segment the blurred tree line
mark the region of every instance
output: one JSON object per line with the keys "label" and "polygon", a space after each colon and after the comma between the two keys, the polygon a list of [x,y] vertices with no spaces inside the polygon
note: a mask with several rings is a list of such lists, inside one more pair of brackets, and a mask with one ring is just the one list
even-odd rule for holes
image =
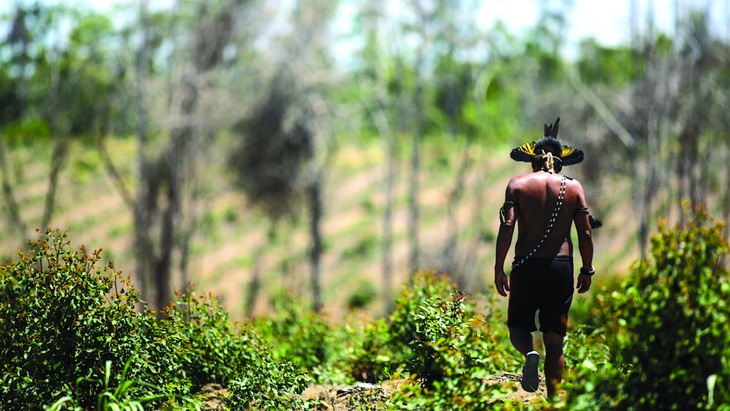
{"label": "blurred tree line", "polygon": [[[422,143],[428,139],[450,139],[460,168],[449,189],[447,245],[443,248],[444,261],[457,265],[476,245],[458,243],[459,222],[454,213],[465,189],[465,179],[475,162],[469,151],[475,145],[501,147],[520,142],[558,115],[564,117],[563,139],[587,152],[586,186],[611,188],[615,177],[631,178],[634,214],[620,217],[639,222],[639,246],[643,257],[655,215],[683,215],[682,199],[702,204],[712,197],[725,221],[730,217],[730,192],[728,91],[730,87],[730,41],[709,24],[709,2],[673,2],[674,27],[668,32],[657,31],[652,8],[640,14],[637,0],[631,1],[630,44],[610,47],[585,38],[574,58],[565,58],[572,1],[536,1],[540,17],[533,30],[519,37],[500,22],[487,28],[476,19],[482,3],[472,0],[400,0],[392,3],[339,0],[293,0],[282,2],[259,0],[176,0],[170,9],[153,8],[153,2],[141,0],[106,13],[69,6],[17,1],[9,14],[2,17],[0,55],[0,169],[6,230],[16,233],[21,245],[34,228],[52,225],[59,177],[66,163],[69,143],[76,140],[95,146],[134,217],[135,270],[145,297],[157,309],[170,301],[172,287],[186,287],[192,238],[198,228],[207,167],[221,160],[212,156],[212,147],[223,145],[233,183],[245,193],[251,205],[267,213],[272,234],[285,219],[303,214],[309,222],[312,309],[321,309],[322,220],[325,214],[323,190],[330,161],[338,147],[360,140],[379,140],[386,152],[381,235],[383,295],[389,303],[393,286],[393,199],[399,163],[407,163],[409,272],[415,273],[421,261],[419,182]],[[14,193],[18,182],[13,151],[38,139],[54,145],[41,221],[23,221]],[[112,138],[136,138],[138,152],[135,177],[123,176],[105,142]],[[345,15],[353,21],[345,42],[336,37]],[[590,193],[599,209],[611,192]],[[255,272],[249,287],[255,293],[261,275]],[[345,44],[347,56],[335,53]],[[256,256],[262,250],[241,250]]]}

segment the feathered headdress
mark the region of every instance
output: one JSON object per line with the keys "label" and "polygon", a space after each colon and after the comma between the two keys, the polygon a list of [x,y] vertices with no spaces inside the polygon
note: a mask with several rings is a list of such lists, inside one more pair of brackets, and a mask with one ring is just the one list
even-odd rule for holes
{"label": "feathered headdress", "polygon": [[535,160],[543,158],[549,151],[559,152],[559,154],[553,153],[552,155],[559,160],[562,165],[570,165],[577,164],[583,161],[584,157],[584,153],[580,150],[561,144],[557,138],[560,118],[558,117],[555,123],[550,125],[544,124],[544,135],[539,141],[535,142],[526,143],[512,150],[510,155],[513,160],[524,162],[532,162]]}
{"label": "feathered headdress", "polygon": [[[557,139],[560,118],[558,117],[554,124],[548,125],[544,124],[544,136],[536,142],[526,143],[512,150],[510,154],[511,158],[517,161],[527,162],[540,161],[547,159],[551,164],[548,168],[552,171],[552,162],[557,160],[561,166],[577,164],[583,161],[585,155],[582,151],[563,144]],[[591,227],[595,229],[601,227],[603,222],[589,214],[589,222]]]}

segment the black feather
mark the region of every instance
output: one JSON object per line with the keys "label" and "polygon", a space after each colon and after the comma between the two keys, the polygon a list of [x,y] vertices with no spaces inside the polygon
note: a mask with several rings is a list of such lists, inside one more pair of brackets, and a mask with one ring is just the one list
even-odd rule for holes
{"label": "black feather", "polygon": [[553,138],[557,139],[558,134],[560,117],[558,117],[554,124],[551,128],[551,134]]}
{"label": "black feather", "polygon": [[591,215],[589,215],[589,222],[592,229],[596,229],[601,227],[603,224],[602,220],[597,219],[595,218]]}

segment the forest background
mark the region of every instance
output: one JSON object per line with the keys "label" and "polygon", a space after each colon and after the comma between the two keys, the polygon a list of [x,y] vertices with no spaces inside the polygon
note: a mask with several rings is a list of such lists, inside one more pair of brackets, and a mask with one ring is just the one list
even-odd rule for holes
{"label": "forest background", "polygon": [[[608,45],[587,37],[576,46],[568,41],[573,1],[534,1],[538,17],[533,27],[518,33],[499,20],[487,27],[476,18],[491,4],[467,0],[418,0],[394,2],[292,1],[282,10],[276,2],[247,0],[211,1],[181,0],[162,10],[147,0],[116,5],[104,11],[73,5],[17,2],[2,18],[0,62],[0,175],[3,195],[0,257],[12,261],[37,228],[71,228],[73,241],[104,249],[103,258],[131,276],[153,308],[163,307],[190,282],[217,295],[235,319],[268,312],[282,291],[308,299],[313,310],[338,315],[346,308],[365,308],[375,316],[391,311],[393,295],[416,270],[434,269],[449,274],[462,289],[475,294],[490,290],[498,211],[509,177],[528,170],[508,157],[511,147],[540,138],[543,125],[561,117],[560,139],[586,152],[586,161],[565,171],[583,182],[592,212],[606,223],[595,235],[597,283],[625,275],[632,262],[645,256],[659,216],[681,223],[686,217],[682,201],[705,205],[719,221],[730,218],[730,181],[728,125],[730,14],[718,20],[716,1],[629,2],[629,20],[615,31],[625,31],[628,42]],[[670,10],[671,24],[659,29],[655,10]],[[341,59],[332,44],[347,44],[349,58]],[[352,23],[342,23],[344,7]]]}

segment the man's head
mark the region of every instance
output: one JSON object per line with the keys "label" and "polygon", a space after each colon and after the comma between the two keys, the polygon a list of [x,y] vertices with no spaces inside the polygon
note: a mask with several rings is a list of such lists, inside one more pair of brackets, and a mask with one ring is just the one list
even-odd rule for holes
{"label": "man's head", "polygon": [[570,165],[580,163],[584,158],[583,152],[562,144],[557,138],[560,118],[558,118],[555,123],[549,126],[545,123],[543,136],[539,141],[525,144],[512,150],[510,157],[517,161],[531,162],[533,167],[533,171],[543,170],[553,172],[560,172],[563,165]]}

